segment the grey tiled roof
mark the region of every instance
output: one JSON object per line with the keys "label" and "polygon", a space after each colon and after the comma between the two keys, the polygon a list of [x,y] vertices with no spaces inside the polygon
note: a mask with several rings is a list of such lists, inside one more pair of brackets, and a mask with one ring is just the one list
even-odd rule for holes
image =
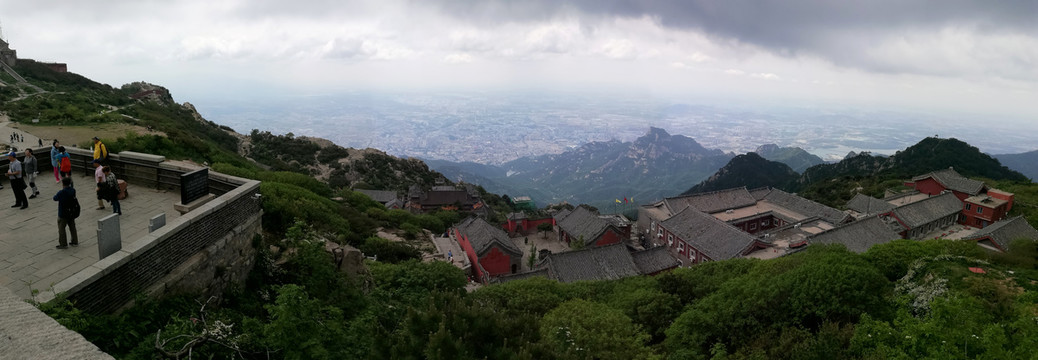
{"label": "grey tiled roof", "polygon": [[667,247],[660,246],[632,253],[631,255],[637,268],[641,274],[653,274],[661,271],[678,267],[681,263],[671,252]]}
{"label": "grey tiled roof", "polygon": [[366,195],[375,201],[385,204],[393,200],[397,200],[397,195],[395,191],[373,190],[369,190],[359,189],[355,191]]}
{"label": "grey tiled roof", "polygon": [[860,193],[856,195],[847,203],[846,207],[851,210],[864,214],[874,214],[887,212],[895,207],[895,206],[885,201],[878,199]]}
{"label": "grey tiled roof", "polygon": [[763,187],[752,189],[749,190],[749,191],[752,197],[758,201],[762,200],[771,191],[771,187]]}
{"label": "grey tiled roof", "polygon": [[476,198],[472,197],[470,193],[464,190],[433,190],[422,195],[421,202],[423,205],[448,206],[458,204],[464,206],[471,206],[479,201]]}
{"label": "grey tiled roof", "polygon": [[681,211],[685,208],[690,206],[702,212],[711,213],[754,205],[757,201],[745,187],[729,189],[688,195],[679,197],[667,198],[664,201],[671,212],[675,213]]}
{"label": "grey tiled roof", "polygon": [[884,221],[876,216],[870,216],[808,237],[808,242],[814,244],[844,244],[848,250],[858,253],[863,253],[873,246],[902,238],[899,234],[890,229]]}
{"label": "grey tiled roof", "polygon": [[608,221],[600,218],[585,207],[579,206],[563,218],[557,221],[559,228],[567,233],[574,239],[579,239],[582,235],[586,244],[592,243],[611,226]]}
{"label": "grey tiled roof", "polygon": [[558,223],[572,212],[572,210],[566,209],[562,209],[553,216],[554,220]]}
{"label": "grey tiled roof", "polygon": [[511,220],[518,220],[527,219],[527,216],[524,211],[520,211],[518,212],[509,213],[506,215],[506,219]]}
{"label": "grey tiled roof", "polygon": [[841,224],[851,216],[841,211],[821,204],[796,195],[791,194],[777,189],[774,189],[765,196],[765,200],[771,203],[807,216],[816,216],[832,224]]}
{"label": "grey tiled roof", "polygon": [[661,223],[663,227],[703,253],[712,260],[719,261],[738,257],[756,241],[755,237],[709,215],[691,208],[687,208]]}
{"label": "grey tiled roof", "polygon": [[580,281],[599,280],[609,280],[641,275],[630,253],[622,243],[610,245],[560,253],[554,253],[546,257],[539,267],[546,267],[549,273],[549,277],[564,283]]}
{"label": "grey tiled roof", "polygon": [[492,225],[481,218],[471,217],[464,220],[458,227],[462,234],[468,238],[477,256],[484,256],[493,246],[497,246],[510,255],[515,256],[522,256],[523,252],[519,249],[501,228]]}
{"label": "grey tiled roof", "polygon": [[1034,241],[1038,241],[1038,230],[1031,226],[1023,216],[1018,216],[1010,219],[996,222],[978,231],[966,239],[971,240],[981,240],[987,238],[996,243],[1005,251],[1013,240],[1024,238]]}
{"label": "grey tiled roof", "polygon": [[960,175],[953,168],[949,168],[931,172],[926,174],[914,177],[912,181],[919,181],[931,177],[949,189],[973,195],[980,194],[985,184],[981,181],[969,179]]}
{"label": "grey tiled roof", "polygon": [[404,202],[398,199],[394,199],[384,204],[386,208],[391,208],[395,207],[400,208],[404,208],[405,204]]}
{"label": "grey tiled roof", "polygon": [[897,207],[892,212],[894,216],[906,225],[910,230],[953,214],[961,212],[963,204],[952,192],[947,192],[920,201]]}

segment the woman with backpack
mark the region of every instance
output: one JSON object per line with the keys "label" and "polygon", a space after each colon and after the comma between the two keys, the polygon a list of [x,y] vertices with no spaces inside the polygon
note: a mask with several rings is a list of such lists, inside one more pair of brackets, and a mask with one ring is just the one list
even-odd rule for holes
{"label": "woman with backpack", "polygon": [[69,156],[63,146],[59,146],[58,149],[59,152],[56,158],[59,163],[60,174],[62,178],[69,178],[71,182],[71,161]]}
{"label": "woman with backpack", "polygon": [[50,158],[56,182],[60,183],[61,180],[59,172],[60,171],[59,150],[60,145],[58,139],[54,139],[50,152]]}

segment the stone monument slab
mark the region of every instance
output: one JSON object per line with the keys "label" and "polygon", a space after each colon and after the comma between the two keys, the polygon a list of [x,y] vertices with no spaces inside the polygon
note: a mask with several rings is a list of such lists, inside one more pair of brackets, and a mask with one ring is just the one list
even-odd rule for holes
{"label": "stone monument slab", "polygon": [[166,224],[166,220],[165,213],[154,216],[149,219],[149,233],[153,232],[164,226]]}
{"label": "stone monument slab", "polygon": [[113,213],[98,220],[97,237],[98,243],[99,259],[103,259],[108,256],[121,250],[121,240],[120,215]]}
{"label": "stone monument slab", "polygon": [[209,186],[208,182],[209,172],[208,168],[205,168],[183,174],[180,177],[181,204],[188,204],[209,194]]}

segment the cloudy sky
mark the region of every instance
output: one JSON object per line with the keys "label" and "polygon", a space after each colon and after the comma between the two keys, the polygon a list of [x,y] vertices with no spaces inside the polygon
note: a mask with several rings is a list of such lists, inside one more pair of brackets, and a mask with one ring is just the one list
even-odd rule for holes
{"label": "cloudy sky", "polygon": [[180,102],[207,96],[325,93],[345,90],[536,89],[610,89],[694,98],[712,96],[741,100],[811,105],[831,102],[881,108],[905,108],[1033,119],[1038,113],[1038,1],[785,0],[665,1],[578,0],[486,1],[416,0],[341,1],[337,0],[162,0],[0,0],[0,20],[4,36],[23,57],[68,63],[70,71],[113,85],[142,80],[168,86]]}

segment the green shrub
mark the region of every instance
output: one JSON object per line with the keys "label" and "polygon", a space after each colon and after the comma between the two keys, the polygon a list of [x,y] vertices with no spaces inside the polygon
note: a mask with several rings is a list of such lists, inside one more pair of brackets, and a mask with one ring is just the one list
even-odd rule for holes
{"label": "green shrub", "polygon": [[325,197],[329,197],[332,193],[331,189],[324,183],[310,176],[292,172],[278,171],[276,172],[263,171],[256,173],[260,180],[266,182],[276,182],[293,185],[307,189],[318,195]]}
{"label": "green shrub", "polygon": [[274,230],[275,233],[283,231],[293,225],[296,220],[303,221],[314,226],[318,229],[346,235],[350,232],[350,225],[342,216],[342,209],[340,205],[307,189],[295,185],[276,182],[262,182],[259,189],[263,195],[264,223],[264,228]]}
{"label": "green shrub", "polygon": [[359,248],[366,256],[376,256],[378,261],[393,263],[397,263],[409,260],[416,260],[421,258],[421,252],[417,249],[407,244],[399,242],[394,242],[378,237],[368,237],[365,241]]}

